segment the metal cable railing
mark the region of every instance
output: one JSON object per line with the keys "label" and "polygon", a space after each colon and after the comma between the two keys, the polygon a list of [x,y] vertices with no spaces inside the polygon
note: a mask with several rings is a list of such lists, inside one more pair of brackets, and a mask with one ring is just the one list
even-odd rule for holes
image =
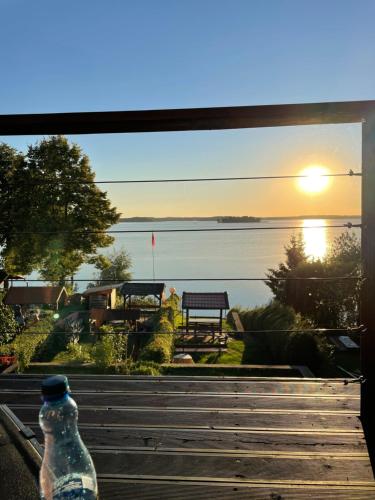
{"label": "metal cable railing", "polygon": [[147,229],[125,230],[71,230],[67,231],[63,230],[45,231],[19,231],[12,232],[12,235],[51,235],[55,234],[62,235],[106,234],[113,234],[150,233],[170,233],[193,232],[212,232],[235,231],[252,231],[275,230],[290,230],[301,229],[305,230],[320,229],[343,228],[351,229],[354,228],[361,228],[363,224],[348,222],[343,224],[325,225],[318,225],[305,227],[297,226],[272,226],[250,227],[236,227],[204,228],[160,229],[154,228]]}
{"label": "metal cable railing", "polygon": [[[307,333],[314,333],[322,335],[335,334],[361,334],[365,332],[363,325],[358,325],[360,326],[345,328],[312,328],[290,329],[269,329],[261,330],[257,329],[253,330],[245,330],[240,332],[236,330],[222,330],[222,332],[215,331],[215,336],[219,334],[227,335],[244,334],[269,334],[296,333],[300,332]],[[53,331],[50,333],[45,333],[38,331],[7,331],[8,334],[14,335],[18,334],[29,335],[46,335],[48,336],[52,334],[70,336],[75,335],[79,336],[84,335],[130,335],[128,334],[143,335],[152,334],[156,332],[148,331],[118,330],[119,331],[107,332],[79,332]],[[158,335],[171,335],[184,336],[189,335],[194,336],[194,331],[175,330],[173,331],[157,332]],[[212,330],[208,329],[199,331],[200,334],[212,335]]]}
{"label": "metal cable railing", "polygon": [[[243,176],[200,178],[175,178],[153,179],[99,180],[73,179],[75,180],[63,179],[48,179],[42,178],[35,181],[31,180],[30,184],[52,184],[56,185],[85,184],[119,184],[152,183],[169,183],[192,182],[205,182],[228,181],[262,180],[302,179],[312,177],[308,175],[298,174],[292,174],[290,175],[258,176]],[[362,172],[355,172],[351,169],[345,173],[325,173],[319,174],[319,177],[328,178],[362,176]]]}
{"label": "metal cable railing", "polygon": [[[347,280],[358,281],[364,280],[365,276],[333,276],[329,277],[266,277],[262,278],[258,277],[232,277],[210,278],[190,278],[182,277],[174,278],[176,277],[166,278],[132,278],[131,280],[115,279],[100,279],[94,277],[90,278],[67,278],[66,281],[71,282],[82,282],[99,281],[100,283],[117,284],[128,282],[153,282],[156,280],[160,282],[170,282],[174,281],[179,282],[192,282],[229,281],[258,281],[262,282],[267,281],[315,281],[313,282],[322,281],[343,281]],[[41,278],[24,278],[24,282],[51,282],[51,279]]]}

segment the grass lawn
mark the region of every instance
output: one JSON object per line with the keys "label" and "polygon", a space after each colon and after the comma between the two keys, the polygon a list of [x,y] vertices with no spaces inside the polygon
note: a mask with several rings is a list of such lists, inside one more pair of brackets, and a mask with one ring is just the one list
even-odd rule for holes
{"label": "grass lawn", "polygon": [[199,357],[200,358],[195,361],[199,363],[216,364],[241,365],[244,349],[244,342],[241,340],[236,340],[229,338],[228,341],[228,347],[227,352],[219,353],[215,353],[205,354]]}
{"label": "grass lawn", "polygon": [[80,343],[73,346],[73,349],[69,349],[61,351],[56,354],[51,362],[58,363],[64,363],[75,364],[73,363],[79,364],[83,362],[90,362],[91,355],[93,347],[91,343]]}

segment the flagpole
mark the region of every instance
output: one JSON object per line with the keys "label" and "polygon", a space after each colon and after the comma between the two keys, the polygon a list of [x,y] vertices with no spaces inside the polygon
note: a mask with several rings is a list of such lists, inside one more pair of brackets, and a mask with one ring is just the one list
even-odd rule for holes
{"label": "flagpole", "polygon": [[155,261],[154,256],[155,258],[154,253],[154,247],[152,247],[152,253],[153,269],[153,281],[155,281]]}
{"label": "flagpole", "polygon": [[152,242],[151,240],[152,246],[152,257],[153,275],[153,281],[155,281],[155,257],[154,253],[155,241],[155,237],[153,232],[152,235]]}

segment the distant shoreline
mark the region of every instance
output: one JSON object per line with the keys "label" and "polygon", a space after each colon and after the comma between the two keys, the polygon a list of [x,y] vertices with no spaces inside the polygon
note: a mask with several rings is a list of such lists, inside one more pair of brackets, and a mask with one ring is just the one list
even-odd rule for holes
{"label": "distant shoreline", "polygon": [[298,215],[294,216],[266,217],[244,216],[220,216],[198,217],[138,217],[120,218],[118,222],[162,222],[185,221],[220,221],[233,219],[233,222],[259,222],[263,220],[286,220],[309,219],[345,219],[360,218],[362,215]]}

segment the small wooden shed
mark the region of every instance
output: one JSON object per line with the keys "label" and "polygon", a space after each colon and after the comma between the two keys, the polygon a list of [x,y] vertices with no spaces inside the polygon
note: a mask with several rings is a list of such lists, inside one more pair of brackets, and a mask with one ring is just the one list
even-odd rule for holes
{"label": "small wooden shed", "polygon": [[66,304],[68,296],[65,287],[61,286],[12,286],[7,292],[3,301],[4,304],[9,305],[14,305],[29,306],[33,305],[37,306],[46,305],[53,306],[56,310]]}
{"label": "small wooden shed", "polygon": [[117,284],[110,284],[102,286],[92,287],[88,288],[84,291],[82,295],[86,298],[88,298],[89,305],[89,309],[114,309],[116,304],[117,292],[121,287],[122,283]]}

